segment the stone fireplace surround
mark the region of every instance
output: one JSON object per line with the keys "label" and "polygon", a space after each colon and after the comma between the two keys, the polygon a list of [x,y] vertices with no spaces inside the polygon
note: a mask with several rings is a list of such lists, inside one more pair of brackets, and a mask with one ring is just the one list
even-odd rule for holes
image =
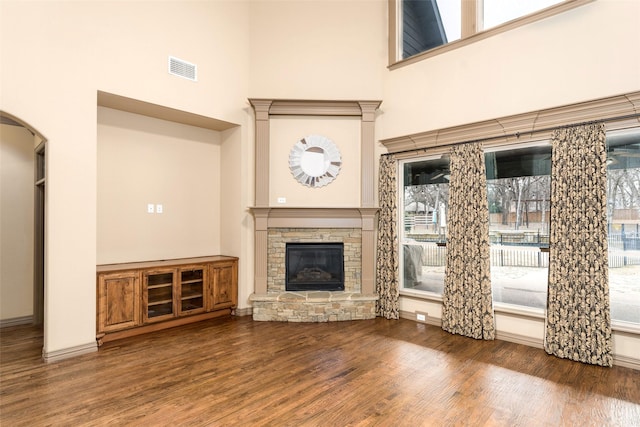
{"label": "stone fireplace surround", "polygon": [[[250,208],[254,218],[254,242],[255,248],[254,265],[254,292],[249,298],[253,305],[253,319],[260,321],[317,322],[368,319],[375,318],[375,303],[379,297],[374,293],[375,270],[375,217],[377,212],[374,181],[375,161],[375,140],[374,135],[375,113],[382,101],[350,101],[249,99],[255,113],[255,147],[256,151],[255,180],[255,206]],[[356,116],[361,118],[361,169],[360,207],[342,208],[273,207],[269,206],[270,117],[275,115],[338,116]],[[286,241],[314,242],[323,241],[341,241],[345,243],[345,291],[333,292],[312,291],[304,292],[285,292],[284,263]]]}
{"label": "stone fireplace surround", "polygon": [[[259,254],[265,258],[266,272],[266,292],[256,292],[250,296],[253,306],[253,320],[265,321],[316,322],[369,319],[375,318],[375,303],[378,298],[373,291],[373,277],[369,274],[373,269],[373,218],[377,209],[364,209],[252,208],[255,216],[259,217],[263,214],[270,218],[260,225],[256,224],[256,231],[266,231],[265,254]],[[285,291],[285,247],[287,242],[342,242],[345,246],[344,254],[345,290],[332,292],[322,291]]]}

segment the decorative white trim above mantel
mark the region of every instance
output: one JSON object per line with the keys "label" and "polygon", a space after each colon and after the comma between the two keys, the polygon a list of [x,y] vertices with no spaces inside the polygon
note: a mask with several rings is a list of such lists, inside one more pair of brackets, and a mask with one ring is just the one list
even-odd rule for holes
{"label": "decorative white trim above mantel", "polygon": [[256,222],[255,226],[256,230],[266,230],[269,228],[359,228],[365,230],[373,230],[375,225],[375,218],[378,208],[304,208],[282,207],[249,207],[254,215]]}

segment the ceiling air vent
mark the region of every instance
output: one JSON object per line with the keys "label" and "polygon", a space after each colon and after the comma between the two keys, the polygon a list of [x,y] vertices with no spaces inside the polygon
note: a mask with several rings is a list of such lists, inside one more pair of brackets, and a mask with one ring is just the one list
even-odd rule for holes
{"label": "ceiling air vent", "polygon": [[168,69],[170,74],[185,78],[193,81],[197,81],[197,67],[196,65],[174,57],[169,56]]}

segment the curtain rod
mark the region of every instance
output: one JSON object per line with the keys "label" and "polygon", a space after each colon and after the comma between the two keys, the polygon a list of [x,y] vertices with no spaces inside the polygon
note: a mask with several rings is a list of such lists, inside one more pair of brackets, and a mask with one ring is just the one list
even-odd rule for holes
{"label": "curtain rod", "polygon": [[413,152],[417,154],[421,152],[424,153],[430,150],[437,148],[449,147],[455,145],[467,144],[472,143],[489,141],[512,137],[520,138],[521,135],[527,135],[532,136],[535,134],[558,130],[578,126],[598,123],[602,123],[606,124],[612,122],[625,120],[629,119],[640,118],[640,113],[634,113],[625,115],[612,117],[604,119],[598,119],[587,121],[572,123],[564,125],[542,128],[524,132],[516,132],[507,134],[503,134],[489,137],[471,140],[449,143],[431,147],[419,148],[415,148],[383,154],[387,155],[405,154]]}

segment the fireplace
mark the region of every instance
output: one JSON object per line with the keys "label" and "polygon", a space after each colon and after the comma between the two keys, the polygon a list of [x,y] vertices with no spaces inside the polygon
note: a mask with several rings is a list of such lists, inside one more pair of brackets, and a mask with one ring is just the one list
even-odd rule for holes
{"label": "fireplace", "polygon": [[344,276],[344,243],[287,243],[285,261],[285,287],[287,291],[345,291]]}
{"label": "fireplace", "polygon": [[[250,295],[253,319],[259,321],[316,322],[361,320],[375,318],[377,295],[372,292],[373,280],[363,281],[364,274],[372,265],[373,255],[371,250],[373,242],[368,229],[374,221],[364,221],[359,210],[355,222],[354,215],[347,214],[352,210],[329,209],[281,209],[268,208],[271,212],[268,223],[262,223],[264,228],[264,248],[259,255],[264,257],[259,265],[264,265],[265,290]],[[300,266],[308,269],[306,275],[314,279],[313,288],[293,291],[289,290],[288,277],[287,258],[291,258],[290,250],[303,248],[317,254],[319,248],[326,245],[341,247],[341,254],[335,258],[343,263],[336,273],[342,273],[342,287],[335,291],[318,289],[317,277],[328,278],[324,271],[331,271],[335,269],[327,266],[324,260],[319,261],[314,254],[314,266]],[[369,285],[363,293],[364,284]],[[324,255],[330,259],[334,255]],[[366,231],[361,223],[367,226]]]}
{"label": "fireplace", "polygon": [[[375,227],[378,208],[375,189],[375,173],[378,154],[376,149],[375,128],[376,112],[382,101],[368,100],[349,101],[339,100],[305,100],[249,99],[255,113],[255,206],[250,208],[254,217],[254,293],[250,295],[253,319],[260,321],[313,322],[340,321],[376,318],[375,308],[378,297],[375,291]],[[313,208],[305,204],[296,206],[273,206],[271,195],[281,191],[285,194],[289,187],[271,181],[270,165],[275,155],[284,154],[281,143],[272,144],[271,117],[290,116],[326,118],[360,119],[360,159],[354,154],[351,172],[360,174],[359,181],[354,175],[335,185],[346,191],[353,191],[352,197],[336,204],[329,194],[315,200],[316,195],[308,194],[309,199],[314,198],[316,203]],[[339,292],[314,290],[289,291],[286,266],[286,243],[343,243],[342,282]],[[317,265],[307,272],[309,276],[326,276]],[[344,143],[358,144],[355,138]],[[327,121],[329,130],[333,125]]]}

